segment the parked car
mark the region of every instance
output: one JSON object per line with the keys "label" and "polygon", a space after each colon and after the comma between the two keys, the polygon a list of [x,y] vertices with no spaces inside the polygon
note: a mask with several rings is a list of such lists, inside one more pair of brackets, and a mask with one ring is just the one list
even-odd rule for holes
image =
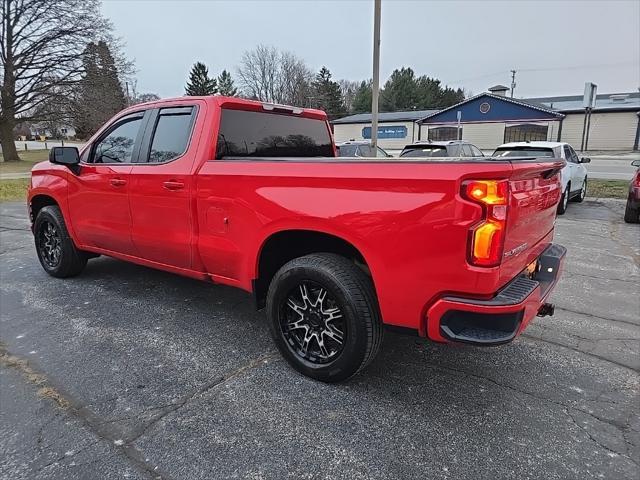
{"label": "parked car", "polygon": [[626,204],[624,219],[627,223],[640,223],[640,160],[634,160],[631,165],[638,167],[629,185],[629,191]]}
{"label": "parked car", "polygon": [[399,157],[484,157],[484,154],[474,145],[468,142],[460,140],[452,141],[421,141],[405,146]]}
{"label": "parked car", "polygon": [[[337,156],[342,157],[373,157],[373,148],[370,142],[364,141],[358,141],[352,140],[343,142],[336,143]],[[384,158],[392,157],[392,155],[386,152],[383,148],[377,147],[377,157]]]}
{"label": "parked car", "polygon": [[64,278],[80,274],[91,257],[104,255],[210,282],[238,287],[252,293],[259,308],[266,308],[270,330],[277,347],[292,366],[304,374],[327,383],[344,380],[362,369],[375,357],[381,343],[384,324],[437,341],[492,345],[510,342],[537,316],[554,312],[547,299],[556,284],[566,249],[552,242],[560,185],[558,172],[564,163],[555,159],[532,162],[479,159],[465,162],[427,159],[393,163],[337,158],[325,112],[219,96],[178,98],[135,105],[116,115],[89,140],[80,153],[75,147],[54,147],[48,161],[33,166],[28,195],[28,204],[38,259],[49,276]]}
{"label": "parked car", "polygon": [[560,142],[534,141],[533,142],[514,142],[501,145],[494,152],[493,157],[501,159],[505,157],[538,157],[560,158],[566,161],[566,166],[561,170],[562,196],[557,212],[560,216],[566,212],[569,201],[582,202],[587,194],[588,171],[583,164],[591,162],[589,158],[579,158],[576,152],[568,143]]}

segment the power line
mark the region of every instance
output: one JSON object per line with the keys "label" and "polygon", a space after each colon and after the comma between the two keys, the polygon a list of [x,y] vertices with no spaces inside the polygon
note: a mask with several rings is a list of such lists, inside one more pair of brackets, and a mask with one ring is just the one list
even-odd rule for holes
{"label": "power line", "polygon": [[535,68],[523,68],[518,71],[538,72],[536,71],[553,71],[572,70],[588,68],[605,68],[609,67],[630,66],[640,65],[639,63],[635,62],[618,62],[620,63],[600,64],[587,65],[569,66],[557,67]]}
{"label": "power line", "polygon": [[[531,72],[552,71],[577,70],[587,68],[602,68],[626,66],[640,66],[637,62],[621,62],[617,63],[584,65],[569,66],[536,68],[519,68],[518,72]],[[451,81],[445,81],[446,84],[453,84],[464,83],[469,81],[482,79],[485,78],[495,77],[499,75],[507,75],[511,72],[508,70],[502,70],[497,72]]]}

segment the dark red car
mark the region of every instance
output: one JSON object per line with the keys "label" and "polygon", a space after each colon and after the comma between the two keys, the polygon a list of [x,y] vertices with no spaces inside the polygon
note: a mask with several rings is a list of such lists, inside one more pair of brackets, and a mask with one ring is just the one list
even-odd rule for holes
{"label": "dark red car", "polygon": [[558,202],[562,193],[558,173],[565,163],[559,159],[500,160],[469,157],[465,162],[448,158],[336,158],[327,116],[320,111],[217,96],[185,97],[136,105],[116,115],[89,140],[81,152],[69,147],[53,148],[49,160],[33,167],[28,201],[38,257],[45,271],[56,278],[78,275],[93,256],[105,255],[210,282],[234,286],[252,293],[259,308],[265,307],[273,337],[282,354],[296,369],[314,378],[330,382],[345,380],[372,361],[380,347],[384,324],[437,341],[492,345],[510,342],[538,314],[553,313],[546,301],[558,278],[566,249],[552,243]]}
{"label": "dark red car", "polygon": [[633,166],[639,167],[636,171],[629,185],[629,191],[626,204],[624,219],[627,223],[640,223],[640,160],[636,160],[632,162]]}

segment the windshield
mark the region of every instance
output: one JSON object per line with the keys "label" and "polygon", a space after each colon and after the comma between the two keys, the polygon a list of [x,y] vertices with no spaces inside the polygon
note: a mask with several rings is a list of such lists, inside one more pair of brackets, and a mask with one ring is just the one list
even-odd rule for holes
{"label": "windshield", "polygon": [[442,146],[429,146],[421,147],[423,146],[415,148],[409,148],[402,151],[400,155],[402,157],[447,157],[447,151],[446,147]]}
{"label": "windshield", "polygon": [[506,147],[504,148],[499,148],[494,152],[493,157],[547,157],[551,158],[555,156],[552,148],[534,147]]}

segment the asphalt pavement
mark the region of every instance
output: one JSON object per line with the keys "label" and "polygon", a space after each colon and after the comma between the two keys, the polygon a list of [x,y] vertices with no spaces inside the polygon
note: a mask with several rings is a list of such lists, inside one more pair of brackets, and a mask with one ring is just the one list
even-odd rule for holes
{"label": "asphalt pavement", "polygon": [[23,204],[0,204],[0,479],[211,479],[243,478],[256,479],[563,479],[638,479],[640,475],[640,226],[622,223],[622,201],[588,199],[583,204],[570,204],[567,214],[558,219],[556,241],[568,247],[567,265],[554,297],[556,316],[536,319],[525,334],[509,345],[493,348],[439,345],[387,332],[381,352],[369,368],[345,384],[324,385],[297,374],[276,353],[261,312],[255,312],[248,294],[103,257],[92,260],[79,278],[59,280],[46,276],[36,258]]}

